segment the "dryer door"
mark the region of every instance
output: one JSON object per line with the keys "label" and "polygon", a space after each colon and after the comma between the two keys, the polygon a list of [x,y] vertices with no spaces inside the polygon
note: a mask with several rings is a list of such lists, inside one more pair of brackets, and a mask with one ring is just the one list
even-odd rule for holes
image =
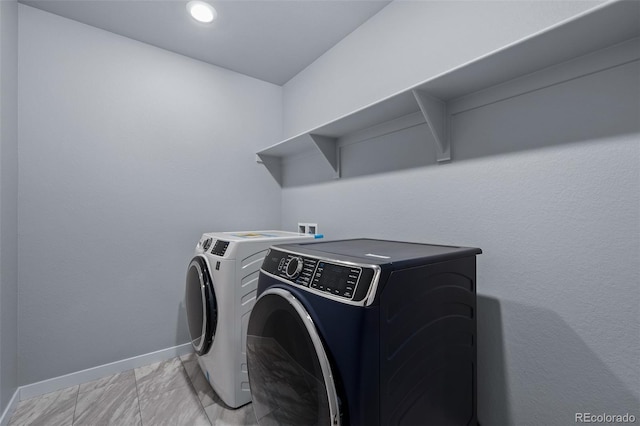
{"label": "dryer door", "polygon": [[253,309],[249,320],[247,338],[247,355],[249,379],[253,402],[254,411],[259,424],[298,425],[341,425],[340,409],[330,365],[320,337],[310,316],[302,304],[288,291],[277,288],[272,288],[265,291],[258,299]]}
{"label": "dryer door", "polygon": [[212,279],[206,261],[201,256],[197,256],[192,259],[189,265],[186,278],[186,283],[185,300],[189,331],[193,348],[198,355],[204,355],[209,351],[215,335],[217,323],[217,303]]}

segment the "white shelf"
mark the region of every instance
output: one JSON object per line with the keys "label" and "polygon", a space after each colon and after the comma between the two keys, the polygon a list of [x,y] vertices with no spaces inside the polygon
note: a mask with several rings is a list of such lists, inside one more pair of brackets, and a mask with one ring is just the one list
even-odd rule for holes
{"label": "white shelf", "polygon": [[[325,124],[273,145],[258,152],[257,161],[263,163],[278,182],[282,185],[282,158],[313,151],[320,152],[336,178],[340,176],[338,141],[356,134],[362,134],[370,137],[396,131],[401,118],[420,112],[436,142],[437,161],[441,162],[450,160],[450,107],[453,100],[490,88],[621,43],[640,36],[640,2],[632,0],[608,3],[465,64],[429,79],[415,86]],[[572,78],[595,71],[592,66],[575,70]]]}

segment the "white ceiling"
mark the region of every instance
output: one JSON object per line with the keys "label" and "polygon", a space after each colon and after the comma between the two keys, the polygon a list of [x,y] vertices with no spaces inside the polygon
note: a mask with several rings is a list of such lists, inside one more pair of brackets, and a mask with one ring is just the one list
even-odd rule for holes
{"label": "white ceiling", "polygon": [[186,11],[186,1],[178,0],[20,0],[21,3],[47,11],[124,36],[260,79],[281,85],[285,83],[351,32],[388,4],[390,0],[207,0],[217,9],[218,17],[211,25],[200,24],[193,20]]}

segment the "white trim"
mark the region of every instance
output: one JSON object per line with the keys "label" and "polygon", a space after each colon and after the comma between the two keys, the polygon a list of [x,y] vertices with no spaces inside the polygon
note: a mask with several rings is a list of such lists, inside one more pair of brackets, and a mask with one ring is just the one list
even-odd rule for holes
{"label": "white trim", "polygon": [[4,411],[0,417],[0,426],[7,426],[11,418],[20,399],[19,398],[20,390],[18,387],[14,393],[12,397]]}
{"label": "white trim", "polygon": [[[23,400],[68,387],[77,385],[101,378],[107,376],[119,373],[154,363],[163,361],[193,352],[192,344],[188,343],[181,345],[172,347],[114,362],[76,372],[34,383],[22,386],[16,391],[20,396],[19,400]],[[0,426],[5,426],[3,422]]]}

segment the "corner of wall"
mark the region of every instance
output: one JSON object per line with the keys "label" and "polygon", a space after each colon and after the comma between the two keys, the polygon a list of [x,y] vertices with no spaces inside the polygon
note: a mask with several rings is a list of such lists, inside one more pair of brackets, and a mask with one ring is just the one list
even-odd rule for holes
{"label": "corner of wall", "polygon": [[18,9],[16,0],[2,0],[0,4],[0,91],[3,95],[0,99],[0,412],[10,412],[18,388],[17,365],[17,243],[17,120],[18,47]]}

